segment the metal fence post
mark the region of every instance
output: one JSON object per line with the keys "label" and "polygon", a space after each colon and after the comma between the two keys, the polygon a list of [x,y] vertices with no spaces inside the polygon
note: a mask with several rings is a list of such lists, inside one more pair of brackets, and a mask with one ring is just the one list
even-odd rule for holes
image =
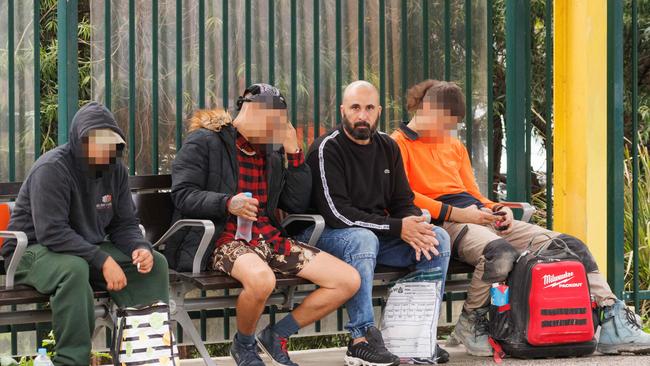
{"label": "metal fence post", "polygon": [[520,0],[506,0],[506,126],[507,166],[507,199],[511,201],[527,201],[526,175],[530,174],[528,162],[521,157],[526,156],[526,119],[527,113],[526,109],[527,101],[526,53],[531,51],[525,47],[530,26],[527,22],[530,10],[530,5],[528,1]]}
{"label": "metal fence post", "polygon": [[78,24],[78,0],[67,0],[65,1],[59,1],[57,5],[57,15],[58,27],[57,31],[58,49],[58,64],[57,69],[59,90],[58,88],[58,143],[62,144],[67,142],[69,124],[78,108],[79,98],[79,83],[78,50],[77,32]]}
{"label": "metal fence post", "polygon": [[623,3],[617,0],[608,0],[607,7],[607,131],[607,230],[607,277],[614,294],[621,298],[624,288],[624,166],[623,85]]}

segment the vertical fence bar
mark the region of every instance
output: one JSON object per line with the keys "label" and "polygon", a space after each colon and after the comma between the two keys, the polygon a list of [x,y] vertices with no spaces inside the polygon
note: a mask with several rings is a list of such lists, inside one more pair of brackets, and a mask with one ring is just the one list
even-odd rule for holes
{"label": "vertical fence bar", "polygon": [[423,77],[425,80],[430,78],[430,67],[429,54],[430,50],[429,39],[430,34],[429,17],[429,0],[422,0],[422,20],[423,24],[422,26],[423,48]]}
{"label": "vertical fence bar", "polygon": [[106,107],[110,110],[112,106],[112,87],[111,82],[112,40],[111,36],[112,32],[111,11],[111,0],[104,0],[104,54],[105,58],[104,63],[105,104]]}
{"label": "vertical fence bar", "polygon": [[531,185],[531,174],[532,170],[531,165],[531,142],[532,132],[531,107],[532,103],[531,98],[531,36],[532,30],[530,9],[526,14],[525,23],[527,27],[525,47],[525,75],[526,79],[525,90],[526,99],[525,110],[526,132],[525,137],[525,161],[526,165],[525,186],[526,202],[530,202],[532,198]]}
{"label": "vertical fence bar", "polygon": [[632,110],[632,180],[632,222],[633,226],[632,230],[633,258],[633,286],[635,311],[640,314],[639,283],[639,222],[638,181],[639,177],[638,124],[638,4],[637,0],[632,0],[631,12],[632,12],[631,24],[632,40],[632,63],[631,67],[632,71],[632,92],[631,96]]}
{"label": "vertical fence bar", "polygon": [[607,208],[607,237],[608,249],[607,274],[609,283],[615,295],[621,299],[624,288],[624,182],[624,139],[623,110],[624,106],[623,91],[623,3],[617,0],[608,0],[607,19],[607,98],[608,122],[607,131]]}
{"label": "vertical fence bar", "polygon": [[33,65],[34,83],[33,87],[34,97],[34,156],[36,160],[40,156],[42,144],[41,138],[40,119],[40,100],[41,96],[40,91],[40,81],[41,77],[40,64],[40,0],[33,0],[33,48],[34,56]]}
{"label": "vertical fence bar", "polygon": [[[9,166],[9,181],[15,181],[15,111],[14,66],[14,0],[9,0],[7,4],[7,15],[8,13],[7,32],[8,39],[7,48],[7,61],[8,83],[8,132]],[[17,338],[18,335],[15,326],[10,326],[11,332],[11,350],[12,354],[17,354],[18,343]],[[16,307],[12,306],[11,310],[15,311]]]}
{"label": "vertical fence bar", "polygon": [[244,4],[245,6],[245,15],[244,13],[245,21],[245,83],[247,88],[251,83],[251,79],[252,49],[252,24],[251,15],[252,9],[251,0],[245,0]]}
{"label": "vertical fence bar", "polygon": [[472,159],[473,143],[473,124],[474,120],[472,102],[473,93],[472,80],[472,0],[465,0],[465,61],[466,105],[466,115],[465,119],[466,127],[466,146],[470,160]]}
{"label": "vertical fence bar", "polygon": [[291,122],[295,128],[297,124],[297,106],[296,108],[297,100],[297,44],[297,0],[291,0],[291,36],[291,76],[290,74],[291,82]]}
{"label": "vertical fence bar", "polygon": [[8,0],[7,6],[8,12],[8,19],[7,24],[8,28],[7,33],[8,40],[7,45],[7,50],[8,96],[8,135],[9,165],[9,181],[15,181],[15,172],[16,168],[15,157],[15,68],[14,19],[14,0]]}
{"label": "vertical fence bar", "polygon": [[408,20],[407,18],[408,14],[407,1],[401,1],[400,14],[400,26],[401,30],[400,35],[400,65],[401,93],[400,97],[401,119],[403,121],[408,121],[408,114],[406,102],[406,92],[408,84],[407,65],[408,51],[407,53],[408,39]]}
{"label": "vertical fence bar", "polygon": [[199,41],[199,87],[199,99],[198,104],[199,108],[205,108],[206,104],[206,100],[205,59],[205,0],[199,0],[198,18],[199,24]]}
{"label": "vertical fence bar", "polygon": [[[199,24],[199,100],[198,102],[199,108],[205,108],[206,103],[205,68],[205,0],[199,0],[198,18]],[[207,341],[207,314],[206,310],[200,310],[200,336],[203,341]],[[206,291],[201,291],[200,295],[203,299],[206,295]]]}
{"label": "vertical fence bar", "polygon": [[320,133],[320,39],[319,35],[320,29],[320,0],[313,0],[313,42],[314,58],[313,63],[314,83],[313,100],[314,138],[318,137]]}
{"label": "vertical fence bar", "polygon": [[135,33],[135,0],[129,0],[128,7],[129,5],[129,26],[128,30],[129,36],[129,44],[128,48],[129,60],[129,123],[129,133],[128,138],[129,144],[128,148],[129,168],[129,175],[135,175],[135,153],[136,149],[135,142],[136,95],[135,60],[136,56],[135,51],[136,42]]}
{"label": "vertical fence bar", "polygon": [[[383,108],[386,108],[386,80],[385,71],[386,67],[385,52],[385,42],[386,44],[385,35],[385,0],[379,0],[379,79],[380,103]],[[380,130],[386,132],[386,119],[387,109],[384,110],[380,118]]]}
{"label": "vertical fence bar", "polygon": [[494,116],[494,110],[493,105],[494,101],[493,88],[494,47],[493,10],[493,0],[487,0],[486,10],[487,24],[487,45],[486,49],[487,53],[487,135],[487,147],[488,153],[487,168],[488,198],[492,200],[496,199],[494,184],[494,124],[493,120]]}
{"label": "vertical fence bar", "polygon": [[275,305],[270,305],[269,308],[269,324],[272,326],[276,324],[276,320],[277,306]]}
{"label": "vertical fence bar", "polygon": [[229,66],[228,62],[229,58],[228,50],[229,44],[229,15],[228,0],[222,0],[222,94],[222,98],[223,108],[228,110],[229,100],[229,80],[228,82],[229,74]]}
{"label": "vertical fence bar", "polygon": [[182,10],[183,2],[182,0],[176,0],[176,103],[175,134],[176,152],[180,149],[182,142],[182,131],[183,109],[183,88],[182,75],[183,77],[182,66],[183,55],[182,48],[182,32],[183,14]]}
{"label": "vertical fence bar", "polygon": [[546,0],[545,19],[544,23],[545,29],[545,101],[546,109],[545,113],[546,121],[546,224],[548,229],[552,231],[553,225],[553,133],[553,117],[552,113],[553,107],[553,91],[552,87],[553,73],[553,53],[552,36],[553,22],[552,18],[553,10],[553,0]]}
{"label": "vertical fence bar", "polygon": [[159,174],[159,151],[158,147],[159,131],[159,69],[158,60],[159,54],[158,50],[159,44],[159,27],[158,0],[152,0],[152,122],[152,170],[153,174]]}
{"label": "vertical fence bar", "polygon": [[[335,78],[336,88],[336,107],[337,111],[341,104],[342,100],[342,31],[342,21],[341,0],[336,0],[335,7],[335,15],[336,31],[335,35],[336,41],[336,51],[335,64],[336,72]],[[341,124],[341,116],[339,112],[336,112],[336,118],[337,124]]]}
{"label": "vertical fence bar", "polygon": [[68,0],[57,2],[57,39],[58,47],[57,61],[58,99],[58,144],[66,143],[68,139],[68,130],[69,124],[78,108],[79,94],[78,86],[79,82],[78,53],[77,31],[78,21],[78,0]]}
{"label": "vertical fence bar", "polygon": [[269,64],[268,66],[269,70],[269,82],[272,86],[275,82],[275,0],[268,0],[268,42]]}
{"label": "vertical fence bar", "polygon": [[444,37],[445,57],[444,79],[449,82],[451,75],[451,17],[450,0],[444,0]]}
{"label": "vertical fence bar", "polygon": [[365,0],[358,0],[358,79],[363,80],[365,76],[364,75],[365,68],[364,47],[364,42],[365,34],[364,36],[365,26]]}
{"label": "vertical fence bar", "polygon": [[525,183],[528,172],[527,162],[522,158],[526,153],[525,149],[526,121],[526,62],[525,47],[521,47],[526,43],[526,34],[530,26],[526,21],[527,14],[530,10],[528,2],[517,0],[506,0],[506,124],[507,168],[507,199],[511,201],[526,201]]}
{"label": "vertical fence bar", "polygon": [[[222,0],[222,95],[222,100],[223,108],[227,110],[229,105],[229,84],[228,80],[229,74],[229,66],[228,62],[229,58],[228,50],[229,44],[229,13],[228,0]],[[230,308],[225,308],[223,314],[223,333],[224,339],[230,339]],[[224,293],[225,297],[229,295],[229,290],[225,289]]]}

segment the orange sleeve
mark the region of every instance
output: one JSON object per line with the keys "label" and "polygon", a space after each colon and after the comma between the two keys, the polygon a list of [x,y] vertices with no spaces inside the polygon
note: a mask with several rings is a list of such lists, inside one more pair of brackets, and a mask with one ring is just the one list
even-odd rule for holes
{"label": "orange sleeve", "polygon": [[444,221],[448,221],[452,210],[452,207],[441,202],[431,198],[418,192],[414,191],[415,197],[414,204],[421,209],[427,209],[431,216],[432,222],[440,224]]}
{"label": "orange sleeve", "polygon": [[476,182],[474,174],[468,154],[467,150],[462,143],[458,142],[458,148],[462,158],[461,164],[460,175],[467,192],[480,201],[487,208],[491,209],[497,204],[482,195]]}
{"label": "orange sleeve", "polygon": [[[428,210],[434,223],[441,223],[448,220],[452,210],[452,207],[418,192],[411,187],[415,195],[414,204],[419,208]],[[410,174],[410,166],[411,162],[410,159],[409,148],[397,130],[391,136],[397,143],[400,149],[407,180],[411,183]]]}

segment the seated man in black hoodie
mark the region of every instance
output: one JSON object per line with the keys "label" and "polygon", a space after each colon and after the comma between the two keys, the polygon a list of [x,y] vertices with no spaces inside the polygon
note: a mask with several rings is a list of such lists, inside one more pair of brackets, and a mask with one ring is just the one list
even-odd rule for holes
{"label": "seated man in black hoodie", "polygon": [[[287,338],[299,330],[330,313],[354,295],[360,284],[359,275],[353,267],[318,249],[289,238],[278,222],[275,213],[277,207],[289,213],[304,213],[309,206],[312,179],[309,167],[305,164],[303,151],[299,147],[295,130],[288,121],[285,101],[278,89],[267,84],[254,84],[245,90],[238,102],[239,113],[233,122],[224,110],[198,110],[190,119],[190,132],[172,165],[172,195],[177,217],[211,219],[216,228],[212,246],[203,260],[212,269],[224,272],[241,282],[244,287],[237,300],[237,332],[230,352],[238,366],[265,366],[257,352],[256,344],[273,359],[273,365],[295,366],[287,352]],[[266,327],[256,338],[254,333],[267,299],[275,287],[275,272],[304,278],[318,285],[318,289],[305,298],[301,305],[273,326]],[[165,251],[173,268],[183,271],[190,270],[202,230],[189,230],[176,245],[169,243]],[[246,239],[237,237],[238,219],[252,220],[251,237]],[[274,145],[283,146],[278,150],[273,150]],[[244,192],[250,192],[252,197],[247,197]]]}
{"label": "seated man in black hoodie", "polygon": [[[125,145],[123,134],[110,111],[96,102],[91,102],[80,109],[73,119],[68,142],[46,153],[36,161],[19,192],[9,225],[9,230],[25,232],[28,238],[28,246],[16,272],[16,283],[32,286],[41,293],[50,295],[53,329],[56,340],[54,365],[90,365],[91,337],[94,328],[94,309],[93,288],[106,289],[119,306],[132,306],[168,300],[168,272],[165,257],[152,251],[150,243],[144,239],[139,228],[128,184],[128,171],[118,159]],[[1,248],[7,266],[15,249],[16,241],[9,241]]]}

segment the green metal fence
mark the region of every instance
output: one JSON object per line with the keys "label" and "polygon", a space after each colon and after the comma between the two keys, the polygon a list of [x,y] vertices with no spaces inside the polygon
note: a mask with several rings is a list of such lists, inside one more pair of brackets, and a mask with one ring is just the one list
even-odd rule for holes
{"label": "green metal fence", "polygon": [[[362,77],[378,86],[384,111],[380,121],[381,130],[389,132],[408,117],[405,95],[409,86],[429,77],[459,82],[467,96],[467,119],[458,134],[467,144],[482,191],[496,199],[494,168],[497,163],[494,136],[506,131],[508,200],[530,200],[531,135],[531,37],[533,30],[528,2],[513,0],[352,0],[277,0],[211,1],[199,0],[151,1],[70,0],[57,3],[58,77],[58,143],[66,143],[69,124],[80,102],[80,53],[85,46],[90,49],[90,77],[92,98],[107,104],[128,136],[127,163],[131,174],[167,174],[175,152],[182,144],[185,118],[196,108],[232,107],[234,98],[251,82],[268,82],[279,86],[288,98],[290,116],[305,144],[341,121],[338,111],[344,85]],[[0,17],[0,66],[0,84],[9,86],[7,95],[0,95],[0,181],[22,180],[41,150],[41,71],[39,53],[40,3],[0,0],[0,14],[6,9],[8,17]],[[552,63],[552,0],[533,2],[544,5],[545,51],[544,115],[546,122],[547,225],[552,225]],[[496,89],[495,69],[505,51],[498,41],[504,39],[508,67],[506,75],[507,93],[504,100]],[[224,318],[224,338],[229,338],[228,319],[233,310],[197,313],[204,336],[207,316],[218,315]],[[79,24],[90,24],[90,43],[79,43]],[[21,53],[33,55],[22,62],[28,67],[15,68]],[[495,29],[496,19],[505,15],[505,28]],[[29,327],[0,328],[1,332],[34,329]],[[337,329],[343,329],[343,313],[338,311]],[[22,76],[26,69],[33,70],[31,78]],[[505,103],[505,114],[496,111]],[[276,311],[271,307],[270,314],[272,322]],[[31,37],[17,37],[23,33]]]}
{"label": "green metal fence", "polygon": [[[648,27],[647,20],[650,9],[650,4],[644,1],[640,5],[638,0],[632,0],[624,2],[609,1],[609,34],[608,74],[609,84],[609,131],[608,135],[609,155],[608,159],[610,186],[608,201],[609,216],[608,227],[609,242],[608,265],[609,281],[617,295],[622,295],[625,300],[633,302],[638,313],[641,309],[648,312],[649,302],[642,303],[643,300],[650,300],[649,278],[640,279],[642,271],[647,277],[648,271],[640,269],[640,260],[647,268],[650,251],[650,243],[647,238],[650,233],[650,221],[647,209],[649,185],[645,184],[641,185],[641,181],[647,182],[650,173],[647,169],[650,164],[644,164],[644,170],[640,165],[640,147],[650,145],[647,132],[644,136],[644,141],[640,141],[640,135],[643,131],[648,131],[648,120],[646,115],[644,130],[640,128],[639,118],[642,107],[639,103],[639,49],[642,41],[638,36],[645,33],[639,29],[640,23],[639,16],[646,20],[643,26]],[[645,237],[645,242],[641,243],[641,232]],[[632,121],[626,126],[625,120]],[[645,84],[646,99],[648,89]],[[642,38],[647,42],[648,36]],[[623,106],[629,105],[629,110]],[[646,209],[640,209],[643,204]]]}
{"label": "green metal fence", "polygon": [[[386,111],[381,119],[381,130],[391,131],[400,120],[408,119],[404,98],[407,87],[428,77],[459,81],[467,94],[468,119],[460,133],[468,145],[483,190],[496,199],[492,186],[494,165],[495,106],[504,101],[495,100],[494,72],[500,50],[494,47],[505,33],[508,63],[506,109],[508,199],[530,200],[531,130],[531,31],[530,7],[541,2],[446,0],[315,0],[311,1],[281,0],[210,1],[200,0],[150,1],[70,0],[57,3],[58,35],[58,142],[66,142],[68,125],[79,103],[78,27],[81,3],[90,7],[92,36],[91,51],[93,97],[113,109],[128,135],[129,148],[127,162],[132,174],[165,173],[183,138],[183,119],[195,108],[228,107],[245,85],[258,80],[279,85],[289,98],[290,115],[306,142],[341,120],[336,110],[345,84],[357,78],[366,78],[378,85]],[[609,0],[608,5],[608,122],[608,205],[609,279],[615,292],[639,306],[650,297],[650,291],[641,288],[639,258],[648,245],[640,245],[640,215],[639,180],[645,173],[638,164],[639,96],[638,84],[639,11],[638,0]],[[2,0],[0,8],[0,38],[0,84],[8,91],[0,95],[0,181],[23,180],[33,161],[40,156],[46,135],[41,132],[42,55],[38,52],[41,42],[41,1]],[[624,112],[626,94],[630,97],[631,140],[629,144],[631,173],[631,234],[626,238],[624,231],[624,171],[625,167]],[[546,193],[552,192],[552,91],[550,82],[544,84],[546,135]],[[545,26],[545,80],[552,81],[552,27]],[[631,18],[632,36],[630,54],[623,52],[625,17]],[[205,333],[205,318],[215,315],[229,317],[229,310],[198,313]],[[495,16],[506,12],[505,32],[493,29]],[[544,25],[552,24],[552,1],[545,1]],[[547,225],[552,226],[552,194],[547,194]],[[624,62],[631,59],[629,88],[625,86]],[[2,328],[0,332],[34,330],[30,326]],[[631,278],[631,286],[625,291],[624,276]],[[339,310],[338,328],[342,329],[342,314]],[[17,351],[13,340],[12,353]]]}

